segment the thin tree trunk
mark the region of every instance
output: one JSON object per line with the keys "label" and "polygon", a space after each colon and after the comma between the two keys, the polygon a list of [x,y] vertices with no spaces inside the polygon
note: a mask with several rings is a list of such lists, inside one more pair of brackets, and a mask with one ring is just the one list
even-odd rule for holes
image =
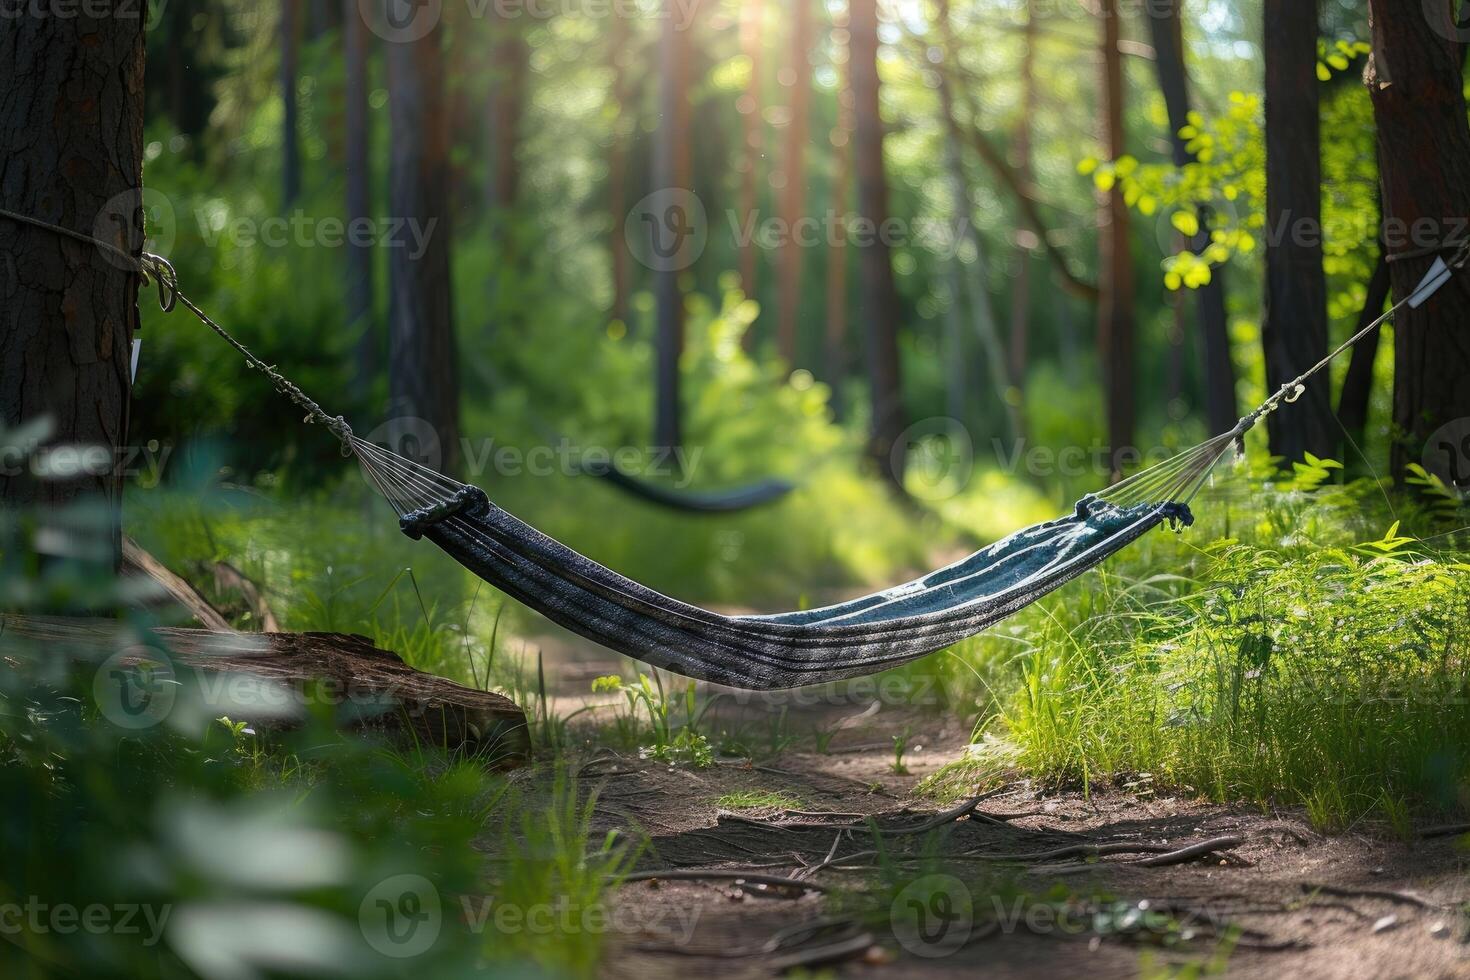
{"label": "thin tree trunk", "polygon": [[279,26],[280,60],[280,87],[283,106],[282,153],[282,211],[289,209],[299,197],[301,185],[297,83],[299,63],[300,0],[282,0]]}
{"label": "thin tree trunk", "polygon": [[[1465,217],[1470,214],[1470,131],[1462,85],[1461,56],[1450,5],[1406,5],[1369,0],[1373,52],[1364,77],[1372,97],[1379,140],[1379,162],[1389,250],[1393,295],[1401,299],[1415,290],[1434,258],[1416,253],[1447,241],[1456,246],[1466,239]],[[1428,469],[1463,487],[1470,485],[1470,440],[1465,437],[1470,413],[1470,299],[1470,280],[1461,272],[1416,310],[1404,309],[1396,318],[1394,334],[1395,365],[1392,470],[1401,479],[1408,462],[1423,461]],[[1441,431],[1449,423],[1458,423],[1459,429]]]}
{"label": "thin tree trunk", "polygon": [[[656,192],[688,191],[688,161],[686,119],[688,59],[687,30],[679,26],[671,0],[670,7],[662,23],[662,34],[659,47],[660,111],[653,165],[653,184]],[[682,269],[665,266],[655,272],[655,301],[656,307],[654,444],[663,449],[682,444],[680,366],[684,343],[684,316],[682,291],[678,280]],[[660,236],[661,230],[655,226],[651,233]]]}
{"label": "thin tree trunk", "polygon": [[[944,71],[938,75],[940,101],[946,129],[945,160],[957,233],[954,250],[948,261],[954,286],[953,308],[958,309],[961,283],[972,315],[976,334],[983,348],[991,392],[1000,402],[1005,416],[1008,435],[1014,445],[1022,438],[1023,428],[1020,413],[1009,391],[1012,381],[1004,344],[1000,336],[988,289],[984,245],[974,224],[972,208],[960,152],[961,134],[956,117],[950,78]],[[945,57],[952,60],[958,56],[947,0],[939,0],[938,17],[946,45]],[[951,365],[953,384],[967,385],[962,348],[957,336],[950,356],[960,362],[959,366]],[[960,258],[961,247],[967,243],[974,252],[975,261],[967,270]],[[951,412],[952,418],[964,417]]]}
{"label": "thin tree trunk", "polygon": [[[1026,0],[1026,22],[1023,34],[1023,52],[1020,70],[1022,92],[1021,113],[1013,143],[1017,171],[1021,180],[1029,186],[1034,182],[1032,162],[1032,145],[1034,120],[1038,105],[1038,89],[1035,67],[1039,28],[1035,0]],[[1009,373],[1012,385],[1025,397],[1030,328],[1032,271],[1031,247],[1018,248],[1018,270],[1013,283],[1009,333]],[[1017,230],[1035,237],[1040,229],[1024,226]]]}
{"label": "thin tree trunk", "polygon": [[[14,459],[0,476],[0,503],[7,507],[61,507],[83,498],[98,500],[111,512],[110,526],[99,541],[115,567],[121,556],[120,516],[122,484],[118,450],[126,443],[131,383],[130,346],[138,328],[137,277],[122,260],[98,248],[0,216],[0,354],[0,428],[11,429],[48,418],[55,444],[100,447],[107,463],[66,478],[37,479],[24,470],[13,474]],[[132,255],[143,248],[142,177],[145,42],[143,9],[133,4],[133,16],[119,16],[125,5],[118,1],[102,16],[19,16],[0,32],[0,64],[7,66],[7,83],[0,87],[0,158],[5,176],[0,186],[0,207],[110,242]]]}
{"label": "thin tree trunk", "polygon": [[[1318,27],[1317,0],[1265,0],[1265,132],[1267,183],[1266,307],[1262,333],[1268,389],[1273,391],[1317,362],[1326,353],[1328,332],[1321,229],[1321,185],[1319,95],[1316,75]],[[1267,420],[1271,452],[1289,462],[1299,460],[1308,452],[1327,459],[1338,456],[1328,377],[1324,372],[1308,383],[1306,393],[1286,412],[1272,413]]]}
{"label": "thin tree trunk", "polygon": [[[1120,189],[1115,187],[1103,195],[1099,231],[1099,276],[1098,339],[1106,402],[1107,433],[1112,471],[1119,474],[1125,461],[1122,454],[1133,447],[1135,422],[1135,372],[1134,365],[1135,323],[1134,292],[1129,213]],[[1103,138],[1110,159],[1117,159],[1126,153],[1123,106],[1123,68],[1118,46],[1120,35],[1120,13],[1117,0],[1103,0],[1101,7],[1102,31],[1102,93]]]}
{"label": "thin tree trunk", "polygon": [[518,154],[519,136],[524,107],[527,74],[529,70],[529,49],[517,23],[510,17],[501,17],[494,26],[499,35],[492,48],[494,71],[488,102],[488,145],[487,202],[499,225],[513,209],[519,196],[521,175]]}
{"label": "thin tree trunk", "polygon": [[778,352],[789,369],[798,366],[798,329],[804,247],[797,239],[796,228],[804,216],[807,175],[805,163],[806,144],[809,138],[812,69],[810,59],[813,37],[812,0],[794,0],[789,66],[792,73],[789,103],[791,116],[786,129],[782,162],[784,182],[781,194],[781,217],[787,233],[778,253],[777,274],[778,278],[777,323]]}
{"label": "thin tree trunk", "polygon": [[[764,149],[765,124],[762,117],[763,101],[762,96],[763,74],[762,70],[764,6],[763,0],[747,0],[741,7],[741,46],[750,66],[750,76],[745,93],[738,106],[742,119],[743,144],[741,170],[740,218],[742,225],[756,217],[759,201],[758,186]],[[753,239],[740,244],[739,269],[742,290],[747,297],[756,298],[760,244]],[[745,335],[745,346],[750,349],[754,335],[753,328]]]}
{"label": "thin tree trunk", "polygon": [[424,419],[440,441],[438,468],[447,473],[457,472],[459,461],[459,383],[453,321],[448,194],[448,129],[440,54],[441,28],[436,27],[418,41],[387,43],[391,119],[393,136],[389,166],[390,206],[393,215],[417,224],[427,237],[420,252],[412,240],[396,242],[389,252],[390,294],[389,362],[392,409],[397,416]]}
{"label": "thin tree trunk", "polygon": [[[849,79],[849,61],[845,60],[836,65],[838,73],[836,124],[830,136],[834,171],[831,186],[831,209],[840,231],[828,245],[825,348],[826,374],[831,390],[831,405],[835,419],[842,419],[845,413],[844,387],[847,379],[848,255],[846,222],[850,192],[853,121],[853,94]],[[838,43],[836,36],[840,30],[845,37],[847,22],[843,13],[841,22],[834,19],[834,51]]]}
{"label": "thin tree trunk", "polygon": [[[901,310],[895,285],[889,244],[883,236],[874,234],[860,249],[862,295],[871,401],[871,434],[869,451],[881,475],[902,493],[904,464],[903,447],[897,444],[907,425],[902,397],[897,330]],[[860,213],[873,229],[883,228],[888,216],[888,195],[884,158],[884,127],[881,115],[877,0],[851,0],[849,6],[851,83],[855,100],[855,157]]]}
{"label": "thin tree trunk", "polygon": [[626,241],[625,225],[627,218],[628,134],[625,122],[629,113],[628,75],[626,59],[630,33],[627,17],[614,15],[610,47],[610,58],[613,74],[611,97],[614,102],[615,118],[609,151],[609,190],[608,203],[611,222],[610,247],[612,263],[613,292],[612,317],[630,328],[630,298],[629,253]]}
{"label": "thin tree trunk", "polygon": [[[1356,445],[1361,449],[1366,434],[1376,358],[1380,347],[1381,329],[1375,329],[1353,348],[1339,398],[1338,409],[1338,421]],[[1385,247],[1380,241],[1379,257],[1367,287],[1365,300],[1353,333],[1361,331],[1382,314],[1391,290],[1390,268]]]}
{"label": "thin tree trunk", "polygon": [[[1225,268],[1219,266],[1213,270],[1212,281],[1194,291],[1200,332],[1203,338],[1206,416],[1210,431],[1217,433],[1229,430],[1237,421],[1238,407],[1235,391],[1236,380],[1230,345],[1225,292]],[[1180,131],[1187,125],[1190,108],[1182,33],[1181,0],[1161,0],[1145,7],[1155,51],[1156,70],[1168,117],[1175,165],[1182,168],[1195,159]],[[1210,216],[1203,208],[1199,214],[1199,231],[1189,243],[1189,248],[1198,254],[1210,242]]]}
{"label": "thin tree trunk", "polygon": [[[372,217],[370,155],[370,119],[367,102],[368,88],[369,35],[358,9],[358,0],[343,0],[344,101],[346,209],[349,227],[370,221]],[[380,367],[380,340],[373,312],[373,249],[361,241],[361,236],[349,235],[347,248],[346,317],[349,327],[359,333],[356,350],[359,391],[370,392]]]}

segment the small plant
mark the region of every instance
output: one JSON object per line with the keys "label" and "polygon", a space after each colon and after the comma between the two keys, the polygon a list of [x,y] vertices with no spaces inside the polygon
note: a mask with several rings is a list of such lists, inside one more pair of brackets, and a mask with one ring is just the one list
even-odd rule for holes
{"label": "small plant", "polygon": [[[708,699],[701,703],[693,680],[685,685],[681,699],[667,696],[660,676],[656,670],[652,676],[640,673],[636,682],[630,683],[616,674],[596,678],[592,684],[592,692],[622,694],[624,703],[614,720],[614,739],[629,749],[637,747],[641,754],[658,761],[671,763],[682,762],[703,768],[713,763],[713,753],[706,737],[697,728],[716,699]],[[676,706],[682,709],[682,723],[676,721]]]}
{"label": "small plant", "polygon": [[890,767],[892,772],[899,775],[906,775],[909,771],[902,761],[912,734],[912,726],[906,726],[901,732],[893,736],[894,760]]}

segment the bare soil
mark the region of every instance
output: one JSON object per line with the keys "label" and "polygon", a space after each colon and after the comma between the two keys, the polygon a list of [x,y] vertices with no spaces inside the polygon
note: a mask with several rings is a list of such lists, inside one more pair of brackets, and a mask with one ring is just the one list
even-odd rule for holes
{"label": "bare soil", "polygon": [[[1401,840],[1383,826],[1360,825],[1334,835],[1318,834],[1300,810],[1223,805],[1133,786],[1043,789],[1019,777],[984,799],[971,812],[924,833],[909,832],[952,806],[913,793],[918,780],[965,753],[969,727],[936,714],[869,704],[723,703],[713,724],[786,710],[786,729],[798,733],[843,726],[820,754],[809,737],[761,763],[723,759],[702,770],[594,748],[577,761],[585,788],[597,794],[595,826],[647,835],[637,872],[673,875],[626,882],[616,894],[617,914],[604,968],[609,977],[768,976],[798,967],[842,976],[1135,977],[1191,965],[1237,977],[1470,978],[1470,837],[1450,834]],[[580,650],[563,675],[562,707],[585,698],[587,676],[616,670]],[[795,805],[729,811],[717,801],[736,791],[785,794]],[[1221,847],[1199,857],[1152,866],[1134,863],[1166,851],[1224,838]],[[1049,855],[1073,845],[1131,845],[1155,852]],[[878,867],[868,816],[882,828],[889,881]],[[892,737],[909,731],[904,774],[893,770]],[[798,879],[823,891],[761,883],[756,875]],[[674,879],[707,872],[751,878]]]}

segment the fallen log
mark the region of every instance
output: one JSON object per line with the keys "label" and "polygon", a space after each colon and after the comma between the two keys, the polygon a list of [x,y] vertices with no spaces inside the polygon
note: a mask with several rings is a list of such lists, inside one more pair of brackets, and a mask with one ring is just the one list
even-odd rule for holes
{"label": "fallen log", "polygon": [[[397,654],[376,647],[367,637],[336,633],[242,633],[186,628],[155,627],[141,645],[114,621],[0,615],[0,648],[28,641],[54,655],[92,654],[89,659],[102,662],[93,687],[104,715],[134,728],[157,723],[174,710],[191,710],[247,722],[258,731],[287,729],[299,725],[309,712],[328,710],[344,729],[378,731],[398,741],[470,754],[493,767],[511,767],[530,756],[529,732],[523,710],[500,694],[472,689],[408,666]],[[136,673],[145,671],[151,679],[147,691],[139,685]],[[168,703],[148,702],[150,692]],[[169,683],[157,684],[160,673]]]}

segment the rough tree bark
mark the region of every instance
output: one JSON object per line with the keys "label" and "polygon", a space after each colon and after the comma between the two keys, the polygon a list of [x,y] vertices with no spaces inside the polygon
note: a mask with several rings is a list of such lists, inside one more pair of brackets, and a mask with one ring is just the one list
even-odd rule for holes
{"label": "rough tree bark", "polygon": [[[1130,239],[1129,211],[1120,189],[1116,186],[1102,196],[1099,224],[1099,275],[1098,342],[1105,390],[1108,444],[1114,473],[1121,471],[1121,453],[1133,447],[1135,422],[1135,296]],[[1103,138],[1109,159],[1119,159],[1126,151],[1123,106],[1123,69],[1118,43],[1120,39],[1120,12],[1117,0],[1103,0],[1099,11],[1102,22],[1102,96]]]}
{"label": "rough tree bark", "polygon": [[[1470,215],[1470,128],[1462,86],[1460,46],[1451,3],[1400,4],[1369,0],[1372,50],[1365,77],[1373,102],[1379,142],[1379,163],[1394,297],[1408,296],[1425,274],[1434,256],[1415,254],[1448,239],[1465,240],[1464,220]],[[1428,459],[1431,469],[1463,478],[1470,473],[1470,447],[1459,429],[1454,440],[1428,439],[1447,423],[1470,427],[1470,362],[1470,279],[1462,272],[1417,310],[1404,309],[1396,318],[1394,334],[1395,365],[1392,470],[1400,478],[1407,463]]]}
{"label": "rough tree bark", "polygon": [[798,223],[804,218],[807,176],[805,154],[810,131],[810,117],[812,68],[810,58],[813,39],[813,14],[810,0],[796,0],[793,11],[788,66],[791,80],[788,103],[791,115],[786,128],[782,158],[783,183],[780,199],[780,216],[787,232],[777,255],[777,348],[788,369],[798,367],[798,328],[804,248],[795,234]]}
{"label": "rough tree bark", "polygon": [[609,92],[613,103],[614,121],[609,151],[608,202],[611,229],[609,243],[611,253],[613,294],[611,316],[630,330],[630,281],[629,256],[625,236],[627,214],[628,142],[631,136],[630,90],[628,66],[631,55],[627,49],[631,34],[629,20],[621,14],[615,14],[609,38],[609,60],[614,78]]}
{"label": "rough tree bark", "polygon": [[[1196,308],[1204,355],[1206,420],[1212,433],[1225,432],[1236,423],[1238,415],[1235,372],[1231,355],[1225,297],[1224,268],[1215,268],[1211,282],[1195,290]],[[1194,156],[1179,133],[1187,125],[1190,106],[1182,33],[1181,0],[1161,0],[1145,6],[1155,52],[1156,70],[1168,117],[1175,165],[1180,168],[1194,161]],[[1200,212],[1199,231],[1188,246],[1198,253],[1210,242],[1209,213]]]}
{"label": "rough tree bark", "polygon": [[[0,61],[7,79],[0,87],[0,207],[110,242],[132,255],[143,248],[142,189],[144,38],[145,4],[116,2],[80,9],[75,17],[16,17],[0,33]],[[82,498],[100,498],[114,516],[106,543],[115,563],[121,552],[120,515],[122,483],[116,450],[126,441],[130,390],[130,345],[138,326],[138,278],[120,257],[52,232],[0,217],[0,428],[10,429],[49,416],[57,443],[101,447],[107,458],[66,478],[36,479],[7,455],[0,477],[0,502],[7,507],[60,507]]]}
{"label": "rough tree bark", "polygon": [[283,107],[282,127],[282,211],[290,208],[299,196],[301,183],[297,89],[300,37],[300,0],[282,0],[279,27],[280,59],[280,84]]}
{"label": "rough tree bark", "polygon": [[[1319,95],[1316,75],[1318,30],[1317,0],[1265,0],[1265,126],[1267,185],[1266,299],[1262,336],[1268,389],[1273,391],[1318,361],[1327,351],[1327,307],[1321,231],[1321,185]],[[1326,459],[1338,456],[1328,377],[1324,372],[1307,385],[1307,392],[1287,411],[1273,413],[1267,420],[1271,452],[1291,463],[1309,452]]]}
{"label": "rough tree bark", "polygon": [[425,239],[420,247],[408,234],[389,249],[390,294],[389,349],[391,410],[399,419],[414,417],[427,421],[439,441],[439,468],[451,474],[459,468],[459,383],[453,320],[450,255],[448,130],[440,52],[440,26],[416,41],[386,43],[390,90],[390,118],[393,136],[389,166],[390,212],[405,222],[417,222]]}
{"label": "rough tree bark", "polygon": [[[875,234],[860,246],[861,284],[871,402],[870,453],[881,475],[902,492],[904,460],[897,444],[906,426],[902,396],[897,331],[900,307],[893,275],[890,249],[884,234]],[[849,65],[856,121],[854,151],[858,190],[859,213],[873,229],[883,229],[888,218],[888,195],[884,159],[884,129],[881,113],[878,56],[878,0],[851,0],[849,7],[850,52]]]}
{"label": "rough tree bark", "polygon": [[[369,32],[359,9],[359,0],[343,0],[344,103],[346,210],[349,226],[371,218],[370,121],[367,102],[368,88]],[[380,341],[373,314],[373,249],[359,242],[358,236],[349,236],[347,250],[346,317],[349,327],[360,334],[356,347],[357,387],[361,392],[369,392],[380,365]]]}

